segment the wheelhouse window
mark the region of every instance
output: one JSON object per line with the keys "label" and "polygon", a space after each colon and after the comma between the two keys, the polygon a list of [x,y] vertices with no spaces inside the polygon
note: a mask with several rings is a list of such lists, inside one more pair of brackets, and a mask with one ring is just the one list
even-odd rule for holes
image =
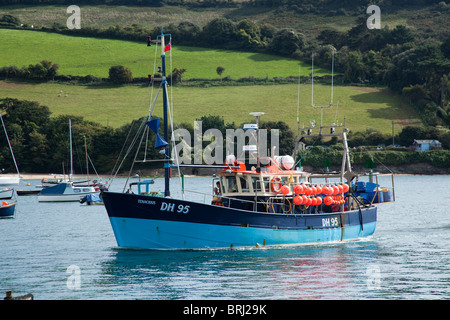
{"label": "wheelhouse window", "polygon": [[267,175],[266,177],[263,177],[263,187],[265,191],[269,192],[270,190],[270,179]]}
{"label": "wheelhouse window", "polygon": [[225,176],[226,182],[226,192],[229,193],[233,193],[238,192],[238,188],[236,178],[236,176],[227,176],[226,178]]}
{"label": "wheelhouse window", "polygon": [[260,188],[262,187],[262,183],[259,176],[252,176],[251,178],[253,190],[253,192],[259,192],[264,191]]}
{"label": "wheelhouse window", "polygon": [[242,193],[243,192],[250,192],[250,189],[248,180],[246,176],[242,177],[237,176],[238,180],[239,179],[241,186]]}

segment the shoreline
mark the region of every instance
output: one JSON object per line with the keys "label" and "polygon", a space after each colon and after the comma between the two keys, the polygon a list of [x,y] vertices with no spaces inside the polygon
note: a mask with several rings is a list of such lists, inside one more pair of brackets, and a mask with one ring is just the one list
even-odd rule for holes
{"label": "shoreline", "polygon": [[[48,179],[61,178],[68,177],[67,175],[57,174],[49,174],[29,173],[20,173],[20,176],[19,174],[21,180],[41,180],[45,178]],[[75,174],[74,176],[73,174],[73,179],[82,180],[80,179],[86,180],[88,180],[87,179],[86,175],[81,175]],[[90,176],[90,180],[99,179],[97,178],[105,179],[110,177],[106,175],[99,175],[99,177],[95,176]],[[18,175],[16,174],[3,174],[0,176],[11,177],[15,177]]]}
{"label": "shoreline", "polygon": [[[392,173],[395,175],[450,175],[450,168],[437,168],[425,163],[401,166],[392,166],[389,168],[375,168],[374,171],[381,174],[386,173]],[[201,176],[199,177],[211,176],[219,171],[218,169],[192,168],[185,168],[183,171],[185,177],[192,177]],[[20,176],[22,180],[40,180],[44,178],[49,179],[68,177],[61,174],[29,173],[21,173]],[[164,177],[164,168],[159,169],[140,170],[143,174],[140,178],[151,177]],[[324,168],[316,168],[304,165],[303,169],[307,172],[314,173],[324,172]],[[111,178],[111,175],[101,174],[97,176],[90,175],[90,180],[101,179],[107,179]],[[358,172],[368,172],[368,170],[362,166],[354,165],[353,167],[353,171]],[[86,175],[76,174],[72,177],[77,180],[87,180]],[[127,178],[129,174],[125,173],[116,175],[116,178]],[[18,174],[6,173],[0,176],[14,177]],[[330,166],[329,171],[339,171],[341,168]],[[177,170],[173,170],[173,177],[178,177],[178,173]]]}

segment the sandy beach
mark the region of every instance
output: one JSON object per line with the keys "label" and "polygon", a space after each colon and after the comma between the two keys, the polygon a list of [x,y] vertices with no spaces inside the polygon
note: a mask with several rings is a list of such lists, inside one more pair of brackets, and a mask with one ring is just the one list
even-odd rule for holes
{"label": "sandy beach", "polygon": [[[23,180],[40,180],[44,178],[49,179],[60,178],[64,178],[64,175],[60,174],[55,174],[35,173],[21,173],[19,177]],[[75,174],[74,176],[73,174],[73,179],[77,179],[78,180],[82,179],[86,179],[86,175],[79,175]],[[18,175],[14,174],[2,174],[2,176],[9,177],[14,177]],[[109,176],[105,175],[100,175],[99,177],[103,179],[109,178]],[[91,174],[90,179],[98,179],[98,177]]]}

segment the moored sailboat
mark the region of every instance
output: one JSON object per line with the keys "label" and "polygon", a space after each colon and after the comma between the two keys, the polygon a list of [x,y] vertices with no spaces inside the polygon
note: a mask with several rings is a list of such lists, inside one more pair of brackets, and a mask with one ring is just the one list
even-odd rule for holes
{"label": "moored sailboat", "polygon": [[70,149],[70,168],[69,181],[65,182],[58,183],[48,187],[44,188],[39,192],[38,197],[38,202],[66,202],[79,201],[85,196],[89,194],[99,194],[99,189],[97,189],[93,186],[89,185],[77,185],[76,182],[72,181],[73,171],[72,141],[71,121],[69,118],[69,127]]}
{"label": "moored sailboat", "polygon": [[[159,145],[164,148],[165,181],[163,195],[140,191],[133,193],[131,189],[126,192],[103,192],[102,196],[118,245],[127,248],[156,249],[198,249],[298,245],[350,240],[370,236],[375,232],[377,217],[377,208],[373,202],[362,202],[353,192],[351,184],[358,175],[352,171],[346,137],[347,131],[344,127],[341,132],[335,132],[334,127],[329,134],[323,134],[321,125],[320,132],[315,136],[336,136],[341,138],[344,146],[341,173],[313,175],[295,167],[294,159],[289,156],[278,157],[269,155],[263,165],[257,150],[257,166],[250,166],[234,157],[228,157],[223,166],[215,166],[218,171],[213,180],[213,186],[218,185],[216,197],[210,202],[198,202],[185,199],[184,194],[180,199],[171,197],[170,188],[170,168],[181,166],[170,158],[168,139],[168,107],[167,82],[165,70],[165,35],[162,31],[158,38],[161,44],[163,108],[164,114],[164,140],[159,136]],[[308,129],[296,138],[297,145],[305,136],[313,137],[313,127]],[[257,120],[255,125],[250,126],[258,135],[258,120],[262,113],[253,113]],[[333,179],[337,181],[333,184],[329,183]]]}

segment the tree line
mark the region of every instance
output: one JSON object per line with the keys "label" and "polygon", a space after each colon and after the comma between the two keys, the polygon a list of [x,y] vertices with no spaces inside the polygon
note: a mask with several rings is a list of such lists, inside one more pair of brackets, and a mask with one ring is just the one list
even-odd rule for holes
{"label": "tree line", "polygon": [[[119,128],[112,128],[88,121],[79,116],[63,115],[52,117],[48,107],[41,105],[37,102],[8,98],[0,99],[0,109],[20,171],[38,173],[67,173],[70,165],[69,130],[69,119],[71,119],[72,127],[74,163],[75,173],[86,173],[86,167],[85,142],[89,157],[98,172],[106,174],[111,173],[117,168],[118,159],[122,159],[126,148],[147,119],[143,118],[135,120]],[[428,162],[436,166],[449,166],[450,156],[449,151],[445,150],[440,153],[423,153],[423,155],[406,155],[405,149],[394,149],[387,152],[383,159],[385,164],[399,164],[403,160],[407,163]],[[279,121],[262,121],[259,127],[268,130],[275,128],[280,130],[279,145],[279,155],[292,154],[295,134],[286,123]],[[395,136],[395,140],[405,145],[410,145],[416,138],[427,138],[432,139],[443,138],[448,149],[449,137],[442,137],[440,131],[432,128],[405,127],[400,133]],[[361,133],[354,133],[350,132],[348,142],[350,147],[364,145],[377,145],[381,143],[388,143],[392,137],[384,135],[377,131],[369,129]],[[226,129],[241,129],[243,124],[226,123],[222,116],[206,115],[196,120],[202,121],[202,130],[217,129],[226,137]],[[15,172],[13,160],[4,134],[0,134],[0,163],[5,172]],[[155,135],[150,133],[146,159],[163,159],[158,150],[153,148],[155,141]],[[304,164],[317,165],[317,155],[323,156],[321,148],[313,152],[301,152],[300,156],[309,155]],[[143,158],[144,149],[138,151],[135,145],[121,167],[127,171],[135,154],[139,151],[137,159]],[[306,139],[308,145],[325,145],[332,146],[337,143],[337,139],[327,141]],[[182,123],[174,124],[174,128],[185,128],[194,138],[194,129],[192,124]],[[331,160],[340,157],[332,150],[340,150],[339,147],[328,148],[331,153],[326,155]],[[204,142],[204,148],[210,142]],[[151,165],[158,167],[157,162]],[[354,160],[362,161],[361,157]],[[391,152],[397,152],[395,157]]]}

